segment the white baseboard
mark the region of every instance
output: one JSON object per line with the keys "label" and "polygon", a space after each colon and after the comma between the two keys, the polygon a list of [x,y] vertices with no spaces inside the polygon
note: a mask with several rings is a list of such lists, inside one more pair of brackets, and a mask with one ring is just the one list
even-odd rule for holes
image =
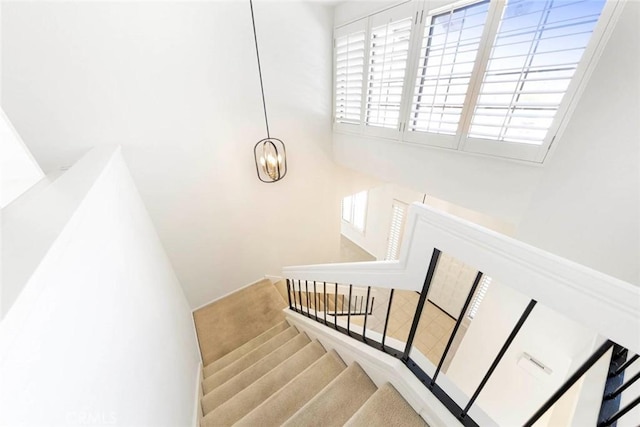
{"label": "white baseboard", "polygon": [[240,287],[234,290],[214,299],[201,305],[197,307],[192,309],[192,313],[205,307],[216,302],[233,294],[244,289],[254,285],[266,279],[272,280],[269,278],[274,276],[266,276],[255,281]]}
{"label": "white baseboard", "polygon": [[195,394],[195,399],[193,419],[193,427],[199,427],[203,415],[201,403],[201,399],[203,395],[202,385],[203,375],[203,367],[202,363],[199,363],[196,377]]}
{"label": "white baseboard", "polygon": [[275,284],[277,282],[284,279],[285,278],[281,276],[269,275],[265,275],[265,279],[267,279],[271,281],[271,282]]}

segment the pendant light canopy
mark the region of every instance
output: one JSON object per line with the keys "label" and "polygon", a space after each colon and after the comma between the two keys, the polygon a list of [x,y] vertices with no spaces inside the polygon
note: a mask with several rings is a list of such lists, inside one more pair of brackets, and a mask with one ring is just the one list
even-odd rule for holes
{"label": "pendant light canopy", "polygon": [[254,158],[258,177],[262,182],[269,183],[276,182],[284,178],[287,172],[286,153],[285,144],[279,139],[270,136],[267,114],[259,54],[253,6],[252,0],[248,0],[250,4],[257,60],[261,90],[263,107],[267,134],[267,138],[258,141],[254,147]]}

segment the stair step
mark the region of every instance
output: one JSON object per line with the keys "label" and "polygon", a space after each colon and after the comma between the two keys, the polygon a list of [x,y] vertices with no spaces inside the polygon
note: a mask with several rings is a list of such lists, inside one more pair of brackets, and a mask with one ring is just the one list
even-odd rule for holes
{"label": "stair step", "polygon": [[376,391],[377,387],[357,363],[353,363],[332,381],[328,386],[290,417],[283,425],[289,427],[303,426],[308,427],[342,427]]}
{"label": "stair step", "polygon": [[236,395],[232,399],[228,400],[204,416],[201,421],[201,427],[228,426],[239,420],[258,406],[326,353],[320,342],[314,341],[295,354]]}
{"label": "stair step", "polygon": [[254,338],[226,355],[204,367],[203,374],[205,378],[222,369],[241,357],[258,347],[291,326],[285,321],[284,321],[269,329],[260,335]]}
{"label": "stair step", "polygon": [[286,280],[282,279],[274,283],[274,286],[279,293],[283,300],[283,301],[288,302],[288,297],[287,292],[288,294]]}
{"label": "stair step", "polygon": [[375,426],[386,427],[399,427],[428,426],[425,422],[402,397],[392,385],[386,383],[373,394],[365,403],[348,421],[344,426],[355,427],[371,427]]}
{"label": "stair step", "polygon": [[[321,291],[316,294],[310,291],[308,295],[309,301],[309,308],[310,312],[313,312],[317,306],[317,311],[324,311],[324,295]],[[307,310],[307,294],[304,290],[301,292],[295,291],[295,298],[292,298],[292,305],[294,301],[299,308],[301,299],[305,313]],[[338,311],[340,311],[344,308],[345,312],[347,311],[348,301],[347,297],[339,293],[337,300]],[[336,303],[335,295],[332,293],[327,293],[327,303],[329,311],[335,311]]]}
{"label": "stair step", "polygon": [[208,413],[247,387],[274,368],[310,343],[310,339],[303,332],[287,342],[251,366],[205,395],[202,399],[202,405],[203,413]]}
{"label": "stair step", "polygon": [[281,424],[313,398],[340,374],[347,367],[334,350],[330,351],[301,373],[285,386],[244,417],[234,425],[251,427],[258,425],[276,426]]}
{"label": "stair step", "polygon": [[205,395],[217,387],[252,365],[279,347],[286,342],[298,335],[298,331],[294,326],[289,328],[275,336],[266,342],[219,371],[209,376],[203,381],[202,386]]}
{"label": "stair step", "polygon": [[285,320],[283,310],[287,304],[273,285],[270,280],[265,279],[237,291],[195,311],[193,314],[204,364],[206,366],[222,357]]}

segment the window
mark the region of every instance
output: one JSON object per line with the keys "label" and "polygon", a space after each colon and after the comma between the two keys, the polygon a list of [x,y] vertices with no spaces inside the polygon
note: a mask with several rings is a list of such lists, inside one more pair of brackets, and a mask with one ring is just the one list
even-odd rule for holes
{"label": "window", "polygon": [[479,3],[439,13],[427,18],[429,22],[425,24],[424,34],[420,54],[414,96],[408,130],[412,132],[426,132],[455,135],[457,132],[481,39],[488,12],[489,1]]}
{"label": "window", "polygon": [[397,260],[399,256],[399,252],[404,229],[406,214],[408,205],[395,199],[392,205],[392,215],[389,234],[387,251],[385,259],[388,260]]}
{"label": "window", "polygon": [[335,47],[335,90],[334,94],[335,110],[335,119],[336,123],[359,124],[361,117],[365,51],[365,30],[362,22],[342,29],[336,34]]}
{"label": "window", "polygon": [[365,125],[392,129],[397,132],[399,124],[401,103],[410,44],[410,36],[413,23],[413,14],[411,9],[400,8],[391,15],[379,15],[373,18],[369,39],[367,92]]}
{"label": "window", "polygon": [[352,225],[356,229],[362,232],[364,231],[365,227],[367,204],[367,192],[364,191],[353,195],[345,197],[342,202],[342,220]]}
{"label": "window", "polygon": [[536,2],[520,0],[507,2],[491,51],[476,104],[469,133],[470,137],[476,137],[538,145],[544,141],[579,64],[604,5],[605,0],[574,1],[565,0],[542,1]]}
{"label": "window", "polygon": [[490,284],[492,280],[490,276],[483,275],[481,282],[477,291],[473,299],[470,307],[468,311],[467,315],[469,319],[473,319],[477,313],[482,302],[488,290]]}
{"label": "window", "polygon": [[[364,109],[353,109],[360,117],[351,131],[409,142],[537,162],[542,162],[570,110],[602,38],[611,28],[612,17],[618,2],[602,0],[468,0],[433,9],[421,6],[422,2],[406,3],[356,22],[360,29],[350,32],[355,38],[368,40],[362,61],[368,67],[362,76],[360,95]],[[336,122],[343,120],[341,110],[336,109]]]}

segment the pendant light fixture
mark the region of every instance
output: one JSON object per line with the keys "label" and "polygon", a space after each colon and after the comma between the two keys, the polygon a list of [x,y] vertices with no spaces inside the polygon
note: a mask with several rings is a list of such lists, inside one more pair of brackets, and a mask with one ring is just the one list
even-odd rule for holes
{"label": "pendant light fixture", "polygon": [[263,82],[258,47],[254,13],[252,0],[249,0],[250,4],[257,60],[260,82],[267,135],[267,138],[258,141],[254,147],[254,156],[257,174],[259,179],[263,182],[268,183],[278,182],[287,174],[286,151],[284,143],[279,139],[270,136],[264,92]]}

